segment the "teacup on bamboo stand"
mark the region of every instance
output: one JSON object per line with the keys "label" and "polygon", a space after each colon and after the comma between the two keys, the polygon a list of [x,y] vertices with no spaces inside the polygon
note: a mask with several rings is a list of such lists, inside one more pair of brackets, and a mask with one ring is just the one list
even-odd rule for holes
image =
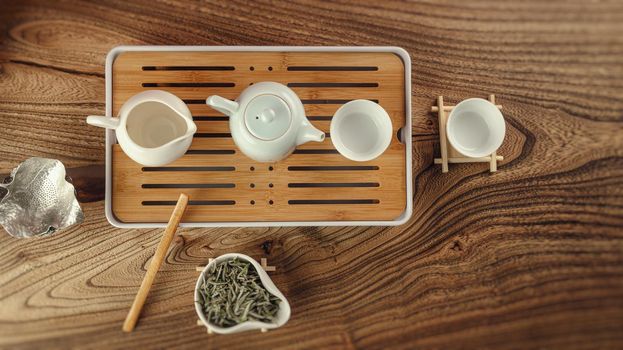
{"label": "teacup on bamboo stand", "polygon": [[[489,163],[491,172],[497,171],[497,162],[503,160],[503,156],[497,155],[497,150],[504,139],[505,127],[503,116],[499,111],[503,107],[495,104],[495,97],[492,93],[487,100],[479,99],[467,99],[456,105],[444,105],[443,95],[437,98],[437,106],[432,106],[431,111],[438,112],[441,157],[433,159],[435,164],[441,164],[443,174],[449,171],[448,163],[467,163],[482,162]],[[453,114],[458,107],[461,113]]]}

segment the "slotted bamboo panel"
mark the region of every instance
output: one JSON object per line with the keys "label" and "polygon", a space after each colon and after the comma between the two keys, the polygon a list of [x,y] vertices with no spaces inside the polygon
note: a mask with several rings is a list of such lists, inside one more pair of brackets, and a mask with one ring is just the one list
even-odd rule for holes
{"label": "slotted bamboo panel", "polygon": [[[117,114],[123,102],[138,92],[153,89],[167,90],[186,101],[199,128],[187,155],[164,167],[148,168],[135,163],[124,154],[118,144],[113,145],[112,160],[112,212],[118,220],[125,223],[166,222],[180,192],[188,193],[190,199],[189,206],[183,218],[183,222],[238,222],[297,221],[356,221],[395,220],[406,210],[406,150],[398,135],[406,120],[405,97],[405,68],[401,59],[393,53],[380,52],[173,52],[129,51],[120,54],[113,63],[112,93],[113,115]],[[206,105],[204,100],[213,93],[233,100],[249,85],[263,81],[274,81],[290,86],[303,101],[307,116],[316,127],[328,134],[332,115],[342,104],[355,99],[368,99],[378,103],[386,110],[392,119],[394,135],[387,151],[377,159],[367,162],[354,162],[343,157],[333,148],[329,133],[323,143],[312,142],[299,146],[290,157],[275,163],[258,163],[248,158],[237,149],[230,135],[228,117]]]}

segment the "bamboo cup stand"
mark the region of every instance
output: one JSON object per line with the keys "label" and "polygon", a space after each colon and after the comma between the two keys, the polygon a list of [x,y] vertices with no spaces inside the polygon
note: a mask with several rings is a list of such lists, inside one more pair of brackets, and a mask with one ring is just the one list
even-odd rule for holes
{"label": "bamboo cup stand", "polygon": [[[497,162],[504,160],[503,156],[498,155],[495,151],[489,156],[475,158],[466,156],[457,151],[449,142],[447,137],[446,130],[447,121],[449,113],[456,106],[452,105],[445,105],[444,103],[443,96],[439,96],[437,100],[437,106],[432,106],[431,111],[438,113],[439,127],[440,142],[441,158],[434,158],[434,164],[441,164],[442,168],[442,173],[447,173],[449,169],[448,164],[451,163],[479,163],[477,162],[489,163],[490,172],[497,172]],[[502,109],[502,105],[497,105],[495,101],[495,95],[490,94],[488,100],[493,104],[500,109]]]}
{"label": "bamboo cup stand", "polygon": [[[272,272],[276,271],[276,267],[268,265],[267,260],[266,258],[260,258],[260,263],[263,269],[267,272]],[[207,333],[209,334],[213,334],[212,329],[211,331],[210,327],[205,326],[203,322],[199,319],[198,318],[196,322],[198,326],[199,326],[205,327],[207,329]],[[196,266],[196,271],[200,273],[204,270],[205,266]],[[262,328],[259,330],[263,333],[267,332],[267,328]],[[209,258],[208,263],[209,264],[214,260],[213,258]]]}

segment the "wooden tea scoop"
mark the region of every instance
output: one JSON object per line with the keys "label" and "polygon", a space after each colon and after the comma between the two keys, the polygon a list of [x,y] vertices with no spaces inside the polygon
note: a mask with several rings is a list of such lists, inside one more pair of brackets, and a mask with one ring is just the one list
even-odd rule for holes
{"label": "wooden tea scoop", "polygon": [[155,277],[165,257],[188,203],[188,196],[182,192],[179,198],[167,225],[162,238],[158,246],[137,294],[123,325],[122,329],[126,332],[130,332],[134,329],[139,316]]}

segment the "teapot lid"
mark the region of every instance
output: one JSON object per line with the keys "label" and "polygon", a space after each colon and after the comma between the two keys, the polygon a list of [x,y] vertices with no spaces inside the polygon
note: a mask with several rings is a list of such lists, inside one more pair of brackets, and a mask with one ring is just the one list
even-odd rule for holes
{"label": "teapot lid", "polygon": [[289,128],[291,123],[292,117],[290,109],[287,103],[281,98],[275,95],[269,94],[262,94],[249,101],[244,112],[244,118],[246,127],[252,135],[260,139],[268,141],[276,139],[283,135]]}

